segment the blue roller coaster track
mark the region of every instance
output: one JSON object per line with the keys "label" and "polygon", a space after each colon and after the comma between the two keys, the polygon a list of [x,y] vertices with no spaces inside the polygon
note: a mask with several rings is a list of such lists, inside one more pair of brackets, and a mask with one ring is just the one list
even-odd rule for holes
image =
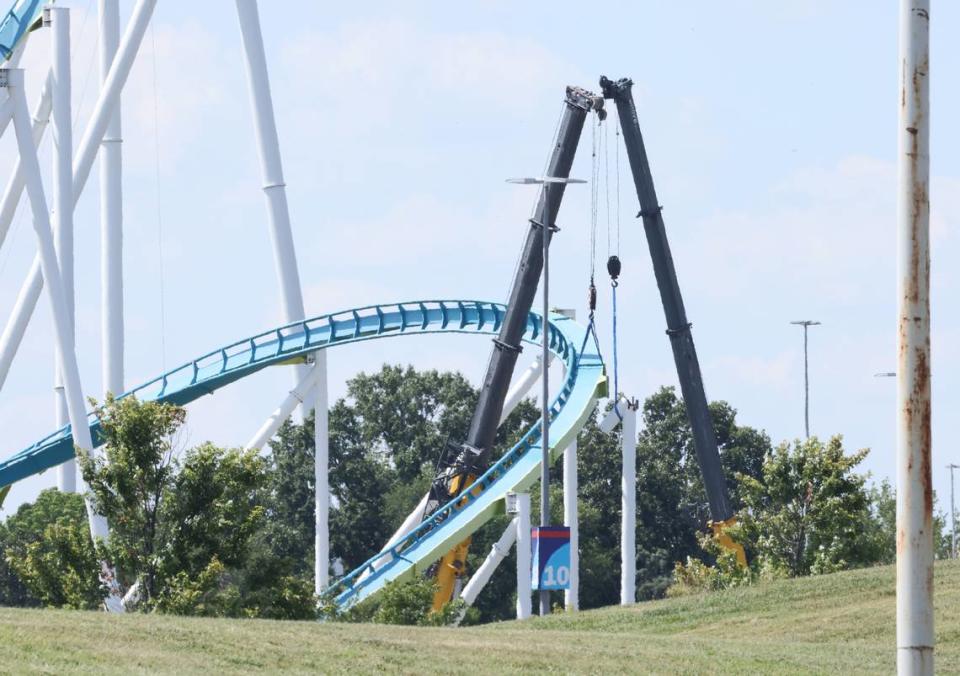
{"label": "blue roller coaster track", "polygon": [[[395,336],[443,333],[497,334],[506,311],[503,305],[481,301],[435,300],[369,306],[321,316],[277,328],[212,351],[121,395],[184,405],[269,366],[308,359],[313,352],[330,347]],[[537,480],[541,458],[540,443],[541,431],[537,423],[463,494],[442,507],[406,536],[330,586],[327,592],[342,608],[374,594],[392,580],[407,579],[426,570],[440,556],[503,509],[503,501],[508,491],[525,490]],[[551,452],[555,458],[575,437],[607,389],[603,363],[584,327],[566,317],[551,313],[547,323],[551,351],[564,363],[566,378],[550,409]],[[63,463],[74,456],[72,433],[68,425],[0,463],[0,488]],[[529,313],[523,340],[532,344],[541,339],[544,321],[538,314]],[[92,413],[88,418],[95,446],[102,445],[99,420]]]}

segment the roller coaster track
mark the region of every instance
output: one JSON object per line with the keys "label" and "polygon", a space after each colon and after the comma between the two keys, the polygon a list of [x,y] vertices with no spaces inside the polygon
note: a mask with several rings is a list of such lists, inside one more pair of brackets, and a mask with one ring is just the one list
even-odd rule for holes
{"label": "roller coaster track", "polygon": [[[466,333],[496,335],[505,312],[504,305],[477,301],[447,300],[408,302],[359,308],[317,317],[281,327],[226,346],[186,363],[120,396],[134,396],[143,401],[160,401],[184,405],[268,366],[308,359],[315,350],[387,337],[442,333]],[[343,607],[376,593],[390,581],[409,578],[427,569],[438,557],[502,510],[506,492],[526,490],[537,478],[541,459],[540,428],[537,423],[462,495],[439,509],[412,532],[341,579],[326,590]],[[551,454],[558,455],[575,437],[604,392],[606,382],[601,358],[587,339],[586,329],[563,315],[551,314],[548,323],[550,349],[565,365],[566,377],[551,407]],[[0,463],[0,488],[63,463],[74,456],[72,434],[68,425]],[[539,314],[529,313],[523,340],[529,344],[540,340],[543,322]],[[87,417],[96,447],[102,444],[99,420],[92,414]]]}

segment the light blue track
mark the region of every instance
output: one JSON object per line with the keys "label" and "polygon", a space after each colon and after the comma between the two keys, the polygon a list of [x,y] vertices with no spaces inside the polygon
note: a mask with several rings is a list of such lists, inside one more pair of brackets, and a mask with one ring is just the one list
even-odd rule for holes
{"label": "light blue track", "polygon": [[43,0],[18,0],[0,22],[0,60],[5,61],[10,57],[17,45],[31,28],[39,19],[42,13],[43,5]]}
{"label": "light blue track", "polygon": [[[312,352],[338,345],[394,336],[440,333],[497,334],[506,309],[502,305],[476,301],[418,301],[353,309],[291,324],[227,346],[192,361],[122,395],[146,401],[163,401],[183,405],[271,365],[306,359]],[[401,540],[331,586],[328,590],[342,607],[374,594],[392,580],[408,578],[426,569],[436,559],[503,509],[503,499],[507,491],[525,490],[537,479],[541,457],[539,424],[534,426],[503,457],[477,480],[468,495],[448,503]],[[567,374],[562,388],[551,408],[551,451],[555,456],[572,441],[605,391],[603,364],[583,326],[561,315],[551,314],[548,325],[551,351],[562,360]],[[69,425],[0,463],[0,488],[63,463],[74,456],[72,436]],[[541,339],[541,317],[530,312],[523,341],[531,344]],[[97,418],[88,416],[95,446],[102,444]]]}

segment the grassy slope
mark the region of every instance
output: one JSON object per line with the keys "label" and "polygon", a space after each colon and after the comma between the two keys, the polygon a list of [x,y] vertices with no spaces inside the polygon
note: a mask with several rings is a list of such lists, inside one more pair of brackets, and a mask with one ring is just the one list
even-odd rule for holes
{"label": "grassy slope", "polygon": [[[894,569],[879,568],[771,584],[702,596],[640,604],[627,609],[613,608],[522,623],[511,622],[459,630],[261,621],[216,620],[154,616],[108,616],[98,613],[0,609],[0,671],[95,672],[247,672],[257,670],[302,672],[357,671],[452,672],[528,672],[535,669],[568,672],[797,672],[814,671],[890,673],[894,667]],[[937,666],[940,673],[960,673],[960,563],[938,563],[936,574]]]}

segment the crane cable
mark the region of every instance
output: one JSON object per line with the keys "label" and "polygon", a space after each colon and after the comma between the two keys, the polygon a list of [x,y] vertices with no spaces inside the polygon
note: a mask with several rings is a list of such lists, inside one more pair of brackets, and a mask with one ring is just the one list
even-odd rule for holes
{"label": "crane cable", "polygon": [[612,300],[611,312],[612,328],[612,354],[614,385],[614,410],[621,422],[623,418],[619,408],[618,335],[617,291],[622,265],[618,255],[620,246],[620,201],[619,120],[617,120],[616,132],[615,155],[616,205],[616,216],[615,249],[612,249],[610,195],[609,166],[609,151],[608,142],[604,147],[605,182],[605,191],[607,211],[607,243],[608,253],[607,270],[611,280]]}
{"label": "crane cable", "polygon": [[579,352],[581,356],[591,336],[599,356],[602,360],[602,353],[596,331],[595,316],[597,301],[597,292],[595,284],[596,250],[596,235],[598,219],[599,187],[598,188],[599,168],[597,157],[598,146],[597,129],[602,121],[598,116],[595,124],[591,124],[591,167],[590,222],[590,279],[588,295],[589,323]]}

